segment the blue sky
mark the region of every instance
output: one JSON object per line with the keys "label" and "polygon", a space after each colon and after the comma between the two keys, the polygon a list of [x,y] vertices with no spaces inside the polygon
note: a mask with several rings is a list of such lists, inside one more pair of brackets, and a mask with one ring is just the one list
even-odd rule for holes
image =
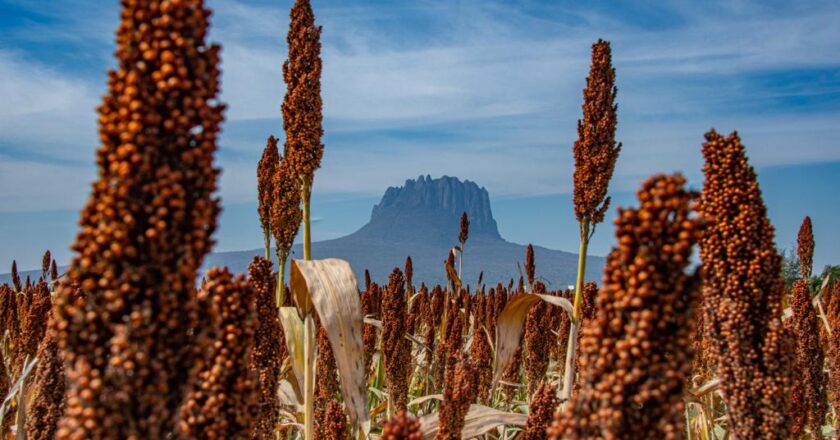
{"label": "blue sky", "polygon": [[[490,191],[502,234],[513,240],[572,250],[577,247],[570,197],[572,167],[571,154],[592,41],[600,37],[612,41],[619,93],[619,139],[624,145],[611,188],[619,202],[632,204],[632,192],[647,175],[681,170],[697,188],[702,183],[700,146],[703,133],[713,126],[723,133],[738,129],[758,170],[781,247],[790,247],[802,216],[811,214],[817,231],[816,265],[840,262],[840,240],[830,226],[840,224],[840,144],[840,8],[835,1],[597,2],[460,0],[365,1],[313,0],[317,21],[323,26],[325,158],[316,178],[316,237],[330,238],[351,232],[365,221],[375,200],[386,188],[422,174],[457,176],[475,181]],[[22,267],[37,267],[42,250],[48,245],[63,263],[67,260],[78,214],[96,172],[92,161],[97,144],[95,108],[105,90],[105,68],[113,66],[113,33],[118,17],[117,0],[0,0],[0,269],[18,257]],[[254,213],[255,167],[267,134],[283,134],[279,108],[284,91],[281,75],[290,0],[207,0],[214,11],[211,39],[223,45],[223,99],[229,106],[217,160],[224,170],[220,191],[226,211],[221,220],[218,249],[226,250],[259,247],[261,240]],[[611,227],[605,224],[596,237],[595,253],[609,251]]]}

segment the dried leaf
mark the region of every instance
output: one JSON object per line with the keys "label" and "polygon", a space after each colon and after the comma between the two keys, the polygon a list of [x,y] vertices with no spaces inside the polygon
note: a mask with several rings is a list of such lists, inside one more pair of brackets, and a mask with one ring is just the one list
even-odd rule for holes
{"label": "dried leaf", "polygon": [[409,407],[422,404],[423,403],[430,400],[436,400],[443,401],[443,394],[430,394],[414,399],[407,404]]}
{"label": "dried leaf", "polygon": [[366,434],[370,429],[369,413],[367,409],[366,370],[365,372],[363,342],[362,338],[363,316],[356,279],[352,269],[348,262],[338,259],[326,259],[322,260],[293,260],[290,269],[290,287],[296,298],[302,301],[308,296],[327,334],[335,359],[340,378],[342,394],[352,422],[358,422]]}
{"label": "dried leaf", "polygon": [[382,321],[371,317],[365,317],[364,319],[364,323],[367,324],[371,325],[377,328],[382,329]]}
{"label": "dried leaf", "polygon": [[290,407],[294,408],[299,413],[303,411],[303,403],[296,391],[293,385],[290,381],[284,379],[279,383],[278,390],[278,395],[279,401],[282,406]]}
{"label": "dried leaf", "polygon": [[563,307],[568,313],[572,314],[573,306],[567,299],[556,296],[537,294],[521,294],[513,297],[507,304],[498,318],[496,332],[496,357],[493,383],[496,383],[511,362],[517,348],[519,347],[526,317],[531,307],[541,300],[553,305]]}
{"label": "dried leaf", "polygon": [[[465,418],[465,424],[461,434],[461,439],[469,439],[477,437],[499,426],[506,425],[510,425],[524,427],[527,421],[527,415],[523,414],[502,411],[482,405],[472,404]],[[438,431],[438,421],[439,413],[433,413],[420,418],[421,429],[420,430],[424,440],[429,440],[434,438]]]}
{"label": "dried leaf", "polygon": [[37,364],[39,359],[38,357],[33,358],[30,362],[28,356],[24,361],[23,369],[20,376],[13,386],[9,390],[8,394],[0,406],[0,426],[3,426],[4,420],[13,400],[24,388],[24,383]]}
{"label": "dried leaf", "polygon": [[[280,320],[282,325],[291,362],[292,371],[295,377],[297,384],[297,390],[304,390],[304,373],[305,369],[304,346],[303,336],[304,331],[303,322],[300,318],[297,311],[294,307],[280,307]],[[297,397],[302,401],[301,395]]]}
{"label": "dried leaf", "polygon": [[569,315],[572,315],[574,307],[572,303],[568,299],[558,296],[549,295],[543,294],[537,294],[541,299],[548,303],[553,305],[562,307]]}
{"label": "dried leaf", "polygon": [[694,397],[701,397],[704,395],[719,389],[722,382],[720,378],[714,378],[705,384],[694,389],[687,390],[687,394]]}

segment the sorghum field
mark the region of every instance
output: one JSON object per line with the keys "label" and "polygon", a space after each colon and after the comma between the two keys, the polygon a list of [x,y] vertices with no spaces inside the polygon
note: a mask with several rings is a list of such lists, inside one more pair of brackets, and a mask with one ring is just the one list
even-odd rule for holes
{"label": "sorghum field", "polygon": [[[580,261],[575,289],[551,292],[539,279],[540,266],[529,246],[522,277],[502,284],[467,284],[459,275],[468,263],[469,221],[465,212],[451,252],[440,260],[449,282],[435,287],[412,282],[412,260],[396,261],[388,280],[356,280],[348,262],[310,259],[310,196],[323,153],[320,34],[309,0],[297,0],[291,11],[288,59],[282,67],[287,93],[282,103],[284,143],[270,136],[258,165],[259,216],[265,237],[265,255],[254,259],[247,274],[233,274],[223,267],[201,272],[204,257],[211,251],[220,205],[214,156],[225,105],[218,103],[220,48],[205,41],[211,15],[202,0],[122,0],[121,21],[116,31],[118,68],[108,72],[108,89],[98,109],[100,145],[95,158],[100,172],[80,216],[75,255],[65,274],[46,252],[41,277],[22,281],[13,265],[13,284],[0,286],[2,346],[0,368],[0,425],[4,438],[27,439],[459,439],[761,439],[836,438],[840,398],[840,284],[830,273],[814,276],[812,220],[806,216],[799,232],[798,251],[801,273],[790,286],[782,276],[782,262],[752,166],[738,134],[705,133],[702,192],[691,191],[682,175],[655,175],[638,184],[638,208],[613,210],[606,194],[621,147],[615,140],[617,94],[609,41],[594,42],[574,151],[574,212],[580,226]],[[607,217],[615,220],[597,230],[615,236],[600,285],[582,282],[589,240]],[[303,259],[290,261],[290,248],[300,233],[304,244]]]}

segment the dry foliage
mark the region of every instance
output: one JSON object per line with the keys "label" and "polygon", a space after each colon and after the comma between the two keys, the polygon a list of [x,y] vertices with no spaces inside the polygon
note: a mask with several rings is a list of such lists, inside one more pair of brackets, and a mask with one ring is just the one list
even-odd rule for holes
{"label": "dry foliage", "polygon": [[[219,47],[205,44],[210,13],[202,0],[134,1],[123,1],[117,36],[117,68],[108,72],[108,90],[99,109],[98,179],[81,214],[80,229],[66,276],[61,276],[49,250],[44,256],[39,275],[22,277],[13,261],[10,284],[0,284],[0,436],[35,439],[128,438],[286,438],[363,439],[564,438],[761,438],[818,437],[840,412],[840,284],[824,278],[822,292],[810,292],[814,243],[811,218],[805,217],[797,240],[802,279],[793,285],[790,311],[782,312],[785,288],[773,233],[755,174],[737,135],[707,134],[703,148],[705,181],[697,215],[692,214],[695,195],[679,175],[656,175],[642,184],[638,208],[617,210],[615,243],[600,287],[584,280],[587,242],[609,208],[608,186],[618,157],[615,74],[608,41],[595,42],[574,149],[574,211],[581,228],[581,261],[575,290],[551,291],[537,274],[533,246],[528,246],[520,279],[485,287],[484,271],[473,289],[461,278],[470,224],[466,211],[441,269],[444,285],[416,287],[411,257],[381,285],[366,275],[362,293],[348,262],[336,259],[310,260],[309,201],[315,172],[323,159],[320,34],[310,0],[296,0],[290,14],[289,59],[282,66],[287,91],[282,107],[285,145],[270,136],[257,169],[258,213],[266,241],[266,257],[253,260],[248,279],[214,267],[198,283],[204,256],[211,251],[220,204],[215,195],[219,170],[212,165],[224,107],[219,103]],[[304,259],[290,262],[289,291],[284,286],[284,270],[302,221],[304,225]],[[703,274],[687,271],[698,240]],[[274,235],[280,266],[269,261],[270,233]],[[702,316],[693,313],[702,289]]]}

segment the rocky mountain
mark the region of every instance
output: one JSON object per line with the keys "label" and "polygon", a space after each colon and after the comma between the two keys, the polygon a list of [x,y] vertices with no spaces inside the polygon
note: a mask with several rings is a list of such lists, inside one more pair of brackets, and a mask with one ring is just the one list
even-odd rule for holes
{"label": "rocky mountain", "polygon": [[[458,237],[462,212],[467,212],[470,222],[470,236],[497,240],[501,239],[496,222],[493,217],[487,190],[468,180],[462,182],[454,177],[444,176],[438,179],[432,179],[429,175],[407,180],[402,187],[389,187],[379,203],[373,207],[370,221],[353,235],[360,237],[397,243],[422,241],[450,245],[453,239]],[[411,234],[406,234],[406,228],[411,230]]]}
{"label": "rocky mountain", "polygon": [[[467,212],[470,220],[470,231],[464,254],[463,281],[474,286],[480,272],[484,271],[484,283],[494,285],[497,281],[507,284],[510,279],[518,280],[520,273],[519,265],[524,265],[526,246],[509,242],[501,237],[493,216],[488,191],[473,182],[446,176],[434,180],[429,175],[407,180],[403,186],[388,188],[379,203],[372,208],[370,221],[353,234],[336,239],[312,243],[313,258],[341,258],[349,261],[361,281],[365,269],[369,269],[374,280],[384,282],[394,267],[402,267],[407,256],[412,256],[415,283],[437,284],[445,282],[444,262],[450,250],[457,244],[461,212]],[[574,284],[577,265],[577,254],[535,246],[535,257],[538,277],[555,289]],[[262,255],[262,249],[248,251],[215,253],[208,257],[207,266],[228,265],[232,270],[244,271],[254,255]],[[599,281],[605,263],[603,257],[588,257],[587,262],[586,279]],[[293,250],[293,259],[303,255],[299,244]]]}
{"label": "rocky mountain", "polygon": [[[422,282],[429,284],[445,283],[444,261],[452,247],[457,244],[461,212],[467,212],[470,220],[469,237],[464,251],[463,278],[465,284],[475,285],[480,272],[484,271],[484,284],[491,285],[518,280],[525,258],[526,246],[509,242],[501,237],[493,216],[488,191],[473,182],[446,176],[434,180],[429,175],[407,180],[403,186],[388,188],[379,203],[373,207],[369,222],[352,234],[336,239],[312,243],[313,258],[340,258],[348,260],[356,272],[358,280],[362,283],[365,269],[369,269],[374,280],[384,283],[394,267],[403,267],[407,256],[412,256],[415,284]],[[536,275],[553,288],[563,288],[576,282],[577,254],[535,246]],[[228,266],[232,271],[245,272],[254,255],[263,255],[262,248],[244,251],[213,253],[206,258],[205,267]],[[600,280],[605,262],[602,257],[588,257],[586,274],[587,280]],[[293,258],[299,258],[303,255],[299,244],[293,248]],[[22,277],[29,275],[35,280],[41,271],[20,272]],[[9,274],[0,274],[0,283],[9,281]]]}

